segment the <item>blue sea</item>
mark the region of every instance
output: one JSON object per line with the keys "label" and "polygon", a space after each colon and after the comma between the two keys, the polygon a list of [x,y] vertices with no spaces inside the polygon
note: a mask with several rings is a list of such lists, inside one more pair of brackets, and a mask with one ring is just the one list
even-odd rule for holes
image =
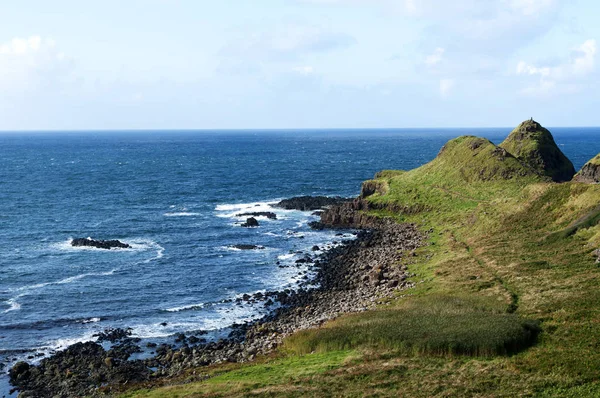
{"label": "blue sea", "polygon": [[[309,230],[307,223],[317,218],[309,212],[286,211],[270,207],[280,199],[302,195],[357,196],[361,183],[383,169],[413,169],[433,159],[445,141],[462,134],[482,135],[499,144],[511,128],[477,129],[254,131],[148,131],[0,133],[0,361],[8,364],[16,360],[52,352],[76,342],[93,339],[95,333],[109,327],[132,327],[133,335],[150,341],[167,340],[177,332],[208,330],[217,333],[233,323],[254,319],[267,312],[263,305],[236,304],[234,300],[244,294],[295,287],[310,271],[294,266],[280,268],[276,263],[293,266],[299,252],[340,239],[333,232]],[[552,130],[556,141],[578,169],[600,151],[600,128],[557,128]],[[118,239],[131,245],[132,249],[108,250],[70,247],[71,238]],[[246,219],[235,215],[251,211],[276,211],[277,221],[259,217],[260,228],[246,229],[238,224]],[[230,248],[235,244],[264,245],[265,250],[241,251]]]}

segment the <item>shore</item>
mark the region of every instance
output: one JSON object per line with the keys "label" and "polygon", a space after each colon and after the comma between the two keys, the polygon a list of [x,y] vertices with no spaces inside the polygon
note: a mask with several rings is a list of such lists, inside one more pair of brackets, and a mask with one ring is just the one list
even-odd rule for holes
{"label": "shore", "polygon": [[355,240],[347,241],[315,258],[308,256],[304,260],[311,263],[316,276],[309,284],[318,288],[301,288],[296,291],[269,292],[245,300],[265,301],[265,306],[277,301],[280,306],[267,316],[252,323],[234,326],[229,338],[206,343],[201,337],[178,335],[178,346],[163,345],[156,347],[154,357],[142,360],[127,360],[138,349],[136,339],[131,339],[125,331],[104,335],[99,338],[114,343],[108,351],[96,342],[79,343],[41,362],[37,367],[18,362],[10,371],[11,381],[21,392],[21,396],[51,396],[112,395],[132,383],[168,383],[168,379],[194,369],[202,373],[202,366],[225,362],[248,362],[260,355],[268,354],[281,345],[285,337],[297,331],[318,326],[345,313],[359,312],[371,309],[384,299],[412,286],[408,279],[407,265],[415,261],[415,250],[424,244],[424,237],[413,224],[400,224],[367,216],[360,212],[364,203],[357,199],[352,202],[338,203],[321,214],[321,222],[315,224],[314,228],[351,228],[360,230]]}

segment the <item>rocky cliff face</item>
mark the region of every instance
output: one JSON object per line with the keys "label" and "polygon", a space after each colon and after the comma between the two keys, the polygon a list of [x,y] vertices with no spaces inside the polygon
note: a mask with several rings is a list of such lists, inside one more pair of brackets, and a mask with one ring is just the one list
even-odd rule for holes
{"label": "rocky cliff face", "polygon": [[532,119],[521,123],[518,127],[513,130],[504,142],[500,143],[500,147],[505,149],[519,160],[541,174],[549,177],[554,181],[559,182],[568,181],[572,179],[575,173],[574,167],[570,160],[565,156],[555,143],[551,133],[537,122]]}
{"label": "rocky cliff face", "polygon": [[579,182],[590,183],[600,183],[600,153],[597,156],[585,164],[581,170],[575,175],[574,180]]}

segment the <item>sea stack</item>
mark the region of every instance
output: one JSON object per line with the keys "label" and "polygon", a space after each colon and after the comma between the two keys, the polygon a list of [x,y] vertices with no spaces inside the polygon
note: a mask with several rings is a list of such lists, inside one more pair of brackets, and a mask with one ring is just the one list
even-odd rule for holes
{"label": "sea stack", "polygon": [[554,182],[562,182],[571,180],[575,174],[575,170],[573,164],[562,152],[556,144],[549,130],[548,130],[532,119],[520,123],[499,146],[505,149],[519,160],[542,175],[550,177]]}

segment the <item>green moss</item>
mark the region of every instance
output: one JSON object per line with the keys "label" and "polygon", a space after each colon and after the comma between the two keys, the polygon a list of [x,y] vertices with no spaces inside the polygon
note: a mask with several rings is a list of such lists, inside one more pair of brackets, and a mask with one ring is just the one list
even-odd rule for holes
{"label": "green moss", "polygon": [[572,163],[559,149],[554,140],[550,131],[531,119],[523,122],[511,132],[505,141],[499,145],[508,151],[525,164],[531,167],[541,174],[549,177],[556,181],[570,181],[576,172]]}

